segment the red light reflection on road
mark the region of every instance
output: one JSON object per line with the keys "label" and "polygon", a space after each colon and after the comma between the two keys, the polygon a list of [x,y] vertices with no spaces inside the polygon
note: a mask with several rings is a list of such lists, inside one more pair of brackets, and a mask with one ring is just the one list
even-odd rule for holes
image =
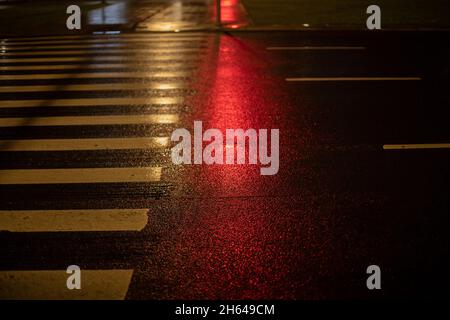
{"label": "red light reflection on road", "polygon": [[[265,192],[268,186],[273,186],[277,178],[260,176],[260,165],[241,165],[196,165],[183,167],[185,174],[180,175],[180,183],[187,185],[179,198],[175,197],[173,203],[175,210],[169,209],[164,217],[165,224],[169,226],[155,254],[161,260],[157,262],[158,272],[167,284],[167,297],[181,299],[263,299],[292,297],[291,280],[293,255],[297,256],[297,251],[290,251],[289,242],[282,243],[288,227],[297,234],[298,225],[293,226],[292,215],[286,211],[292,203],[283,199],[257,197]],[[284,82],[276,80],[265,72],[268,62],[261,50],[254,50],[252,45],[238,38],[220,35],[212,35],[209,40],[209,49],[202,58],[193,87],[198,93],[185,102],[192,110],[183,121],[191,130],[195,119],[203,122],[203,129],[218,128],[224,133],[226,129],[268,129],[279,128],[278,118],[281,86]],[[281,222],[277,210],[286,212]]]}
{"label": "red light reflection on road", "polygon": [[[179,269],[184,273],[180,276],[190,287],[181,293],[181,298],[258,298],[271,297],[270,291],[285,273],[287,267],[282,261],[274,265],[273,258],[275,247],[271,242],[276,238],[264,201],[258,202],[251,198],[240,198],[265,187],[263,181],[268,178],[260,176],[260,165],[245,165],[205,165],[190,168],[192,176],[187,180],[196,181],[195,187],[205,200],[193,200],[183,214],[187,216],[182,235],[176,243],[173,254]],[[274,106],[266,101],[267,93],[277,91],[272,81],[261,77],[261,71],[266,68],[266,61],[240,40],[229,36],[219,36],[209,44],[217,47],[209,52],[199,70],[198,92],[204,92],[187,103],[193,105],[197,111],[187,123],[199,120],[203,121],[203,129],[214,128],[220,129],[224,134],[226,129],[265,129],[277,128]]]}
{"label": "red light reflection on road", "polygon": [[[256,81],[255,77],[264,63],[258,59],[252,58],[253,52],[242,47],[240,41],[230,36],[224,36],[219,39],[215,70],[212,70],[213,77],[211,81],[212,85],[207,114],[201,115],[202,119],[207,120],[208,128],[218,128],[224,133],[229,129],[241,129],[246,130],[251,128],[257,130],[264,128],[269,128],[273,125],[269,119],[265,119],[264,108],[268,108],[261,99],[266,88],[259,87],[266,85],[262,81]],[[204,166],[203,170],[211,173],[207,180],[217,180],[218,193],[249,188],[260,178],[259,166],[248,165],[230,165]],[[236,141],[235,144],[225,146],[224,153],[227,149],[236,151]],[[247,163],[248,161],[248,145],[247,147]],[[253,64],[247,64],[250,60]]]}

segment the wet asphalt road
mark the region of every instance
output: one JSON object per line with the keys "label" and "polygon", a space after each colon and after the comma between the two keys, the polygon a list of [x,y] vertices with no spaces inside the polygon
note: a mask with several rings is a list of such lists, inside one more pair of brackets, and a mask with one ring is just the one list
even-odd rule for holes
{"label": "wet asphalt road", "polygon": [[[9,41],[0,63],[0,170],[0,211],[1,223],[0,242],[1,298],[17,295],[25,298],[31,291],[20,282],[21,271],[62,270],[75,263],[83,270],[131,270],[133,275],[124,282],[116,298],[139,299],[296,299],[441,297],[448,286],[450,159],[449,149],[383,150],[384,145],[450,143],[450,46],[443,41],[447,33],[272,32],[235,34],[197,33],[88,36],[81,39],[56,38]],[[125,140],[123,148],[106,147],[112,138],[168,138],[175,128],[192,128],[194,120],[202,120],[203,128],[280,128],[280,170],[276,176],[260,176],[258,165],[173,166],[170,157],[170,142],[146,149],[133,140]],[[23,224],[25,210],[59,210],[83,210],[89,215],[99,209],[144,209],[148,219],[139,230],[105,231],[101,221],[87,219],[77,225],[92,231],[66,231],[41,221]],[[366,268],[375,263],[382,270],[382,291],[369,291],[366,287]],[[65,147],[37,151],[36,139],[66,139]],[[136,168],[160,168],[160,175],[152,171],[148,181],[131,181]],[[98,293],[84,293],[98,298],[113,285],[114,276],[97,286]],[[10,77],[11,75],[64,74],[63,79]],[[51,282],[52,294],[67,293],[64,282]],[[31,70],[30,66],[57,66],[77,64],[75,68]],[[88,151],[79,146],[82,140],[103,139]],[[338,78],[331,81],[285,81],[289,78]],[[84,182],[74,183],[82,168],[90,169]],[[135,116],[156,115],[145,123],[134,124]],[[38,286],[33,290],[38,297],[47,298],[50,294]],[[51,230],[36,232],[21,231],[44,226]],[[119,229],[130,225],[128,218],[121,217]],[[86,44],[88,48],[65,48],[57,46]],[[73,116],[83,116],[82,124],[73,125]],[[116,116],[112,123],[105,124],[105,116]],[[409,78],[373,80],[348,78]],[[119,84],[118,88],[97,86],[103,84]],[[94,169],[111,168],[106,175]],[[58,116],[60,124],[50,123]],[[11,125],[9,118],[20,118]],[[85,61],[66,60],[83,57]]]}

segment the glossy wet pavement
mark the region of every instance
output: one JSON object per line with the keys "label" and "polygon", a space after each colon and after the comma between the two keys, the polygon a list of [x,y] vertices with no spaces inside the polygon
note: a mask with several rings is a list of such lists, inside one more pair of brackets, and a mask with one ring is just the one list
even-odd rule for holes
{"label": "glossy wet pavement", "polygon": [[[5,39],[0,64],[0,244],[0,298],[215,299],[284,299],[418,297],[439,296],[448,284],[449,176],[449,47],[440,42],[445,33],[392,33],[371,35],[353,32],[329,33],[279,32],[226,34],[199,32],[191,33],[136,33],[109,35]],[[174,166],[170,157],[170,135],[175,128],[192,128],[194,120],[202,120],[204,128],[280,129],[280,170],[276,176],[261,176],[257,165]],[[66,290],[66,267],[79,264],[84,273],[83,290]],[[366,268],[375,263],[382,269],[382,291],[366,290]]]}

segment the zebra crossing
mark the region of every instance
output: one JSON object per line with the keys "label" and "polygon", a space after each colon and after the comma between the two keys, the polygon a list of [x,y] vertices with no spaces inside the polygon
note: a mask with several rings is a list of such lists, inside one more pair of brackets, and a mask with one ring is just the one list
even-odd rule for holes
{"label": "zebra crossing", "polygon": [[[183,121],[183,112],[189,109],[185,100],[195,93],[190,87],[199,60],[208,48],[208,35],[200,33],[139,34],[117,34],[17,38],[0,40],[0,233],[1,245],[0,298],[17,299],[125,299],[134,269],[115,269],[108,266],[108,259],[102,262],[103,269],[83,271],[85,287],[80,291],[67,289],[64,262],[42,265],[36,270],[35,264],[26,257],[12,251],[18,244],[13,241],[26,243],[28,251],[45,249],[45,253],[51,253],[52,235],[60,234],[66,240],[82,241],[88,235],[105,233],[119,236],[124,232],[139,233],[146,227],[153,208],[142,206],[149,199],[156,199],[169,193],[171,182],[164,173],[170,166],[170,132]],[[39,257],[41,263],[49,257]],[[75,262],[67,260],[67,266]],[[40,242],[43,237],[49,241]]]}

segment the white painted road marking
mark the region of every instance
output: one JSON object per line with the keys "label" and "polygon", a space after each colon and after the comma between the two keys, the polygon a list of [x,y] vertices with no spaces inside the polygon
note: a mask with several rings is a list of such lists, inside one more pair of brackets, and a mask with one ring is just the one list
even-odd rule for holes
{"label": "white painted road marking", "polygon": [[383,149],[386,150],[401,150],[422,149],[450,149],[450,143],[437,143],[435,144],[389,144],[383,145]]}
{"label": "white painted road marking", "polygon": [[123,231],[141,231],[146,225],[148,221],[147,213],[149,209],[88,209],[84,210],[22,210],[18,211],[12,210],[0,210],[0,231],[17,232],[90,232]]}
{"label": "white painted road marking", "polygon": [[71,91],[109,91],[132,90],[165,90],[182,89],[186,88],[186,84],[181,82],[156,82],[143,83],[126,83],[118,84],[120,83],[104,84],[79,84],[57,85],[35,85],[27,86],[29,85],[21,86],[0,86],[0,93],[17,92],[36,92]]}
{"label": "white painted road marking", "polygon": [[143,149],[166,148],[169,146],[170,141],[169,137],[139,137],[135,138],[99,138],[77,139],[36,139],[14,140],[0,140],[0,151],[59,151],[82,150],[109,150],[132,149]]}
{"label": "white painted road marking", "polygon": [[97,98],[75,99],[63,99],[41,100],[0,100],[0,108],[11,108],[34,107],[81,107],[104,106],[131,105],[166,105],[183,103],[184,98],[180,97],[150,97],[146,98]]}
{"label": "white painted road marking", "polygon": [[15,118],[0,118],[0,127],[13,127],[24,126],[28,127],[41,126],[63,126],[86,125],[124,125],[128,124],[132,125],[143,124],[173,124],[178,122],[178,114],[150,114],[148,115],[137,115],[125,116],[121,115],[105,116],[72,116],[50,117],[37,117]]}
{"label": "white painted road marking", "polygon": [[419,81],[422,79],[419,77],[298,77],[296,78],[286,78],[286,81],[291,82],[317,82],[350,81]]}
{"label": "white painted road marking", "polygon": [[0,170],[0,185],[19,184],[62,184],[85,183],[114,183],[137,182],[157,182],[161,180],[162,167],[132,167],[128,168],[99,168],[65,169],[24,169]]}
{"label": "white painted road marking", "polygon": [[133,34],[107,35],[95,35],[90,37],[79,35],[81,36],[56,36],[34,37],[25,37],[4,39],[2,44],[4,45],[28,43],[36,44],[34,43],[42,44],[42,41],[53,41],[56,43],[61,43],[65,41],[74,41],[78,42],[91,41],[95,42],[100,41],[109,41],[141,39],[146,41],[150,41],[152,40],[156,41],[177,40],[177,41],[184,40],[194,40],[205,39],[205,34],[197,33],[189,34],[185,33],[171,34],[166,33],[162,35],[158,34],[139,34],[135,33]]}
{"label": "white painted road marking", "polygon": [[162,71],[160,72],[107,72],[85,73],[54,74],[31,74],[9,75],[0,75],[0,80],[32,80],[59,79],[86,79],[109,78],[113,79],[118,78],[154,78],[152,77],[161,78],[169,78],[184,77],[188,76],[193,73],[189,71]]}
{"label": "white painted road marking", "polygon": [[67,300],[71,299],[78,300],[121,300],[125,299],[131,279],[133,274],[133,270],[85,270],[81,269],[81,290],[68,290],[66,283],[68,276],[65,270],[52,270],[0,271],[0,299],[19,300]]}
{"label": "white painted road marking", "polygon": [[83,50],[61,51],[47,51],[13,52],[0,52],[0,57],[5,56],[28,56],[51,55],[72,55],[74,56],[86,54],[120,54],[127,53],[158,54],[165,55],[177,53],[196,53],[200,51],[197,48],[191,49],[182,48],[178,49],[137,49],[133,48],[115,49],[104,49],[98,48],[98,50]]}
{"label": "white painted road marking", "polygon": [[366,48],[367,47],[359,46],[294,46],[292,47],[269,47],[265,48],[268,50],[277,51],[287,51],[291,50],[296,51],[302,51],[327,50],[331,50],[329,51],[338,50],[365,50]]}
{"label": "white painted road marking", "polygon": [[[41,58],[19,58],[5,59],[1,59],[1,63],[12,63],[35,62],[39,62],[43,63],[48,62],[84,62],[107,61],[129,61],[129,57],[121,56],[122,55],[114,56],[106,56],[98,55],[94,57],[63,57]],[[139,61],[143,63],[161,62],[175,60],[182,60],[189,61],[198,60],[198,57],[194,57],[190,58],[185,55],[181,54],[173,54],[169,55],[147,58]]]}
{"label": "white painted road marking", "polygon": [[[156,42],[150,43],[146,42],[137,45],[133,43],[128,42],[124,42],[102,43],[95,42],[93,43],[69,44],[67,45],[40,45],[38,46],[30,44],[21,46],[2,46],[3,50],[7,52],[13,52],[29,50],[55,50],[54,52],[64,51],[64,49],[93,49],[95,50],[100,49],[123,48],[139,49],[143,50],[166,49],[171,49],[182,48],[184,45],[177,42],[166,43]],[[201,42],[199,42],[194,45],[191,45],[187,48],[192,48],[201,49]],[[29,52],[30,55],[34,52]]]}
{"label": "white painted road marking", "polygon": [[100,69],[123,68],[144,68],[148,67],[155,68],[167,68],[167,69],[171,68],[176,69],[176,68],[191,67],[194,65],[189,62],[181,63],[177,62],[171,63],[160,63],[162,62],[147,64],[139,62],[132,62],[106,63],[77,64],[55,65],[26,65],[14,66],[16,65],[8,66],[0,66],[0,71],[15,71],[19,70],[24,71],[36,71],[59,70],[79,70]]}

